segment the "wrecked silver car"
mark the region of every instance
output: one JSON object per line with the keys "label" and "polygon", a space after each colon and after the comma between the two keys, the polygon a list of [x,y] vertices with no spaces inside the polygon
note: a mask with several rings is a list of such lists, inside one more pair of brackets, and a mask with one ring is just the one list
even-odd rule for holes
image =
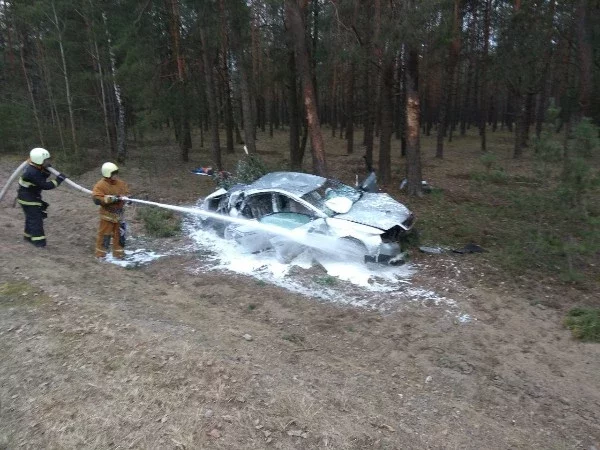
{"label": "wrecked silver car", "polygon": [[[238,184],[228,190],[220,189],[206,197],[201,205],[202,209],[227,216],[248,219],[247,223],[221,221],[210,218],[202,219],[205,223],[218,230],[228,239],[234,239],[252,253],[274,248],[280,260],[289,261],[308,247],[324,252],[340,252],[345,254],[337,256],[354,258],[366,262],[375,262],[387,264],[403,264],[402,244],[412,231],[415,218],[410,210],[387,194],[377,192],[374,172],[357,189],[335,180],[309,174],[290,172],[276,172],[265,175],[249,185]],[[266,226],[284,230],[292,230],[295,236],[304,236],[297,239],[288,239],[286,233],[276,234],[265,232]],[[319,237],[325,237],[338,245],[332,246],[319,242]],[[255,226],[263,223],[265,227]]]}

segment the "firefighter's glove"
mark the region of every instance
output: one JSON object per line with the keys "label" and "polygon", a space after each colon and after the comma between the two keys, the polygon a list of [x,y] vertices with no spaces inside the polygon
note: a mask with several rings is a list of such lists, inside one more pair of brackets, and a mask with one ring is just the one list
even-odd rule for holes
{"label": "firefighter's glove", "polygon": [[59,184],[63,182],[66,178],[68,178],[65,174],[61,173],[58,173],[60,174],[56,176],[56,179]]}
{"label": "firefighter's glove", "polygon": [[110,195],[105,195],[104,198],[104,203],[106,204],[110,204],[118,202],[120,200],[118,196]]}

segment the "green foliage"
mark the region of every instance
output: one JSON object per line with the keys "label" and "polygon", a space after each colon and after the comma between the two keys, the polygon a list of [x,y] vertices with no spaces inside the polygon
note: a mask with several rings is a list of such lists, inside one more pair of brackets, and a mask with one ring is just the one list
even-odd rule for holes
{"label": "green foliage", "polygon": [[156,208],[141,208],[137,210],[137,215],[144,223],[146,231],[150,236],[157,237],[171,237],[177,235],[181,229],[181,220],[172,211]]}
{"label": "green foliage", "polygon": [[[597,270],[590,264],[595,261],[600,250],[600,200],[598,184],[589,183],[585,192],[587,215],[575,214],[564,196],[563,180],[560,176],[563,168],[561,137],[550,132],[544,138],[534,159],[536,165],[535,176],[514,175],[492,164],[489,171],[478,171],[470,174],[471,187],[459,196],[435,192],[422,199],[423,206],[417,213],[419,230],[423,244],[455,248],[469,242],[477,243],[489,251],[485,257],[509,273],[540,272],[557,276],[565,281],[579,283],[589,280],[589,271]],[[589,171],[595,164],[594,160],[586,160]]]}
{"label": "green foliage", "polygon": [[487,172],[490,172],[492,168],[497,162],[497,157],[494,153],[490,152],[486,152],[480,157],[480,161],[484,166]]}
{"label": "green foliage", "polygon": [[35,142],[29,138],[34,138],[31,134],[32,130],[31,125],[34,120],[29,109],[22,105],[0,102],[0,136],[2,136],[2,151],[11,152],[23,152]]}
{"label": "green foliage", "polygon": [[565,326],[570,329],[574,337],[583,341],[600,342],[600,309],[594,308],[573,308],[568,312],[564,322]]}
{"label": "green foliage", "polygon": [[595,188],[600,185],[600,172],[591,163],[590,158],[600,151],[600,140],[598,137],[600,129],[585,117],[573,130],[573,137],[569,144],[569,150],[565,161],[562,179],[559,191],[562,199],[576,208],[577,212],[584,217],[588,217],[588,204],[591,197],[594,193]]}
{"label": "green foliage", "polygon": [[475,172],[471,173],[471,179],[480,183],[506,184],[509,182],[509,176],[502,167],[495,169],[483,173],[481,172]]}
{"label": "green foliage", "polygon": [[238,161],[236,170],[234,174],[224,179],[221,174],[216,174],[214,177],[218,186],[227,189],[236,184],[249,184],[266,174],[269,171],[265,163],[259,155],[247,155]]}
{"label": "green foliage", "polygon": [[600,131],[599,127],[592,123],[591,119],[586,117],[579,122],[573,131],[573,138],[574,140],[572,148],[575,153],[579,156],[586,158],[593,156],[596,152],[600,150]]}
{"label": "green foliage", "polygon": [[471,179],[478,182],[483,183],[506,184],[509,178],[502,167],[497,167],[498,156],[491,152],[485,152],[479,159],[485,169],[485,172],[481,172],[475,171],[470,174]]}

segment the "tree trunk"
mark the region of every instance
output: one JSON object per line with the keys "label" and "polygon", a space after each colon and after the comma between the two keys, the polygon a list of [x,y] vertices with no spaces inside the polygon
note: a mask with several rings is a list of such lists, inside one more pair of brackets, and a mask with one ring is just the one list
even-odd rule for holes
{"label": "tree trunk", "polygon": [[246,61],[241,43],[241,39],[240,35],[241,29],[241,25],[236,15],[232,15],[232,19],[230,41],[231,47],[237,61],[237,67],[239,76],[242,105],[243,127],[245,144],[250,154],[256,153],[255,132],[255,121],[253,104],[249,81],[249,76]]}
{"label": "tree trunk", "polygon": [[92,36],[93,40],[94,50],[94,59],[96,63],[98,72],[100,89],[101,97],[101,104],[102,108],[105,132],[107,141],[106,144],[109,148],[110,155],[114,153],[113,142],[110,135],[109,119],[107,106],[106,101],[106,96],[104,82],[104,78],[98,45],[97,41],[95,36]]}
{"label": "tree trunk", "polygon": [[579,86],[579,100],[580,112],[582,117],[589,117],[590,113],[592,89],[592,69],[593,53],[590,35],[590,24],[588,6],[589,0],[578,0],[576,12],[576,22],[577,24],[576,31],[578,46]]}
{"label": "tree trunk", "polygon": [[66,151],[62,125],[54,96],[45,55],[45,51],[43,46],[38,39],[36,42],[38,49],[38,53],[40,57],[44,79],[47,87],[48,97],[50,104],[51,117],[55,118],[54,124],[58,131],[61,144],[62,153],[66,158]]}
{"label": "tree trunk", "polygon": [[422,175],[420,151],[420,104],[418,78],[419,74],[418,61],[419,56],[417,50],[409,46],[407,54],[406,81],[407,99],[406,106],[407,128],[407,156],[406,160],[407,176],[407,190],[409,195],[416,196],[422,196]]}
{"label": "tree trunk", "polygon": [[288,52],[288,62],[289,76],[287,85],[288,89],[288,102],[289,128],[289,142],[290,166],[291,170],[298,171],[302,169],[303,153],[300,152],[299,140],[300,138],[300,119],[298,99],[296,71],[295,52],[291,35],[289,41],[290,48]]}
{"label": "tree trunk", "polygon": [[77,141],[76,132],[73,109],[71,93],[70,92],[70,82],[69,80],[63,43],[62,36],[57,15],[54,1],[52,1],[52,7],[55,21],[54,24],[56,28],[58,37],[58,41],[61,57],[63,74],[65,82],[66,96],[70,120],[72,139],[75,156],[79,153]]}
{"label": "tree trunk", "polygon": [[479,124],[481,144],[481,152],[487,152],[486,131],[486,125],[488,117],[488,95],[487,76],[488,56],[489,44],[490,28],[491,0],[485,0],[484,24],[483,51],[481,65],[481,71],[480,75],[481,79],[480,96],[480,111]]}
{"label": "tree trunk", "polygon": [[471,54],[475,51],[476,47],[475,43],[476,39],[476,28],[477,18],[476,9],[474,9],[471,15],[468,28],[470,34],[466,44],[468,46],[467,51],[469,55],[468,60],[465,85],[461,110],[460,136],[465,136],[467,129],[470,124],[472,113],[472,92],[474,73],[476,71],[476,67],[474,67],[473,58],[474,58]]}
{"label": "tree trunk", "polygon": [[337,65],[334,65],[333,70],[332,79],[330,100],[331,104],[331,108],[330,121],[332,133],[332,137],[336,137],[338,121],[337,118],[337,94],[338,72],[339,70]]}
{"label": "tree trunk", "polygon": [[354,61],[351,61],[347,77],[346,109],[345,113],[346,117],[346,124],[345,137],[347,141],[347,154],[349,155],[353,153],[354,141],[354,110],[355,106],[354,101],[354,87],[356,66]]}
{"label": "tree trunk", "polygon": [[224,0],[220,0],[219,6],[220,20],[221,46],[221,50],[220,54],[221,60],[221,68],[223,79],[224,103],[224,119],[226,135],[226,152],[230,154],[235,153],[233,134],[233,116],[231,96],[230,77],[228,63],[228,42],[226,21],[225,14],[225,4]]}
{"label": "tree trunk", "polygon": [[[368,167],[372,167],[373,161],[373,146],[374,136],[375,114],[375,78],[372,60],[374,56],[375,35],[375,31],[377,24],[375,19],[373,26],[373,36],[370,29],[365,30],[367,34],[366,39],[365,50],[366,54],[364,60],[364,92],[366,93],[363,144],[365,148],[365,159]],[[371,10],[372,0],[366,0],[366,4],[363,8],[363,13],[369,17],[373,15]]]}
{"label": "tree trunk", "polygon": [[449,55],[445,73],[445,85],[442,91],[442,96],[440,108],[439,124],[437,134],[436,158],[442,159],[444,155],[443,143],[447,128],[449,111],[452,103],[452,96],[456,67],[458,61],[460,50],[460,27],[462,19],[461,6],[461,0],[454,0],[453,22],[452,29],[452,40],[449,47]]}
{"label": "tree trunk", "polygon": [[201,27],[200,32],[202,47],[203,64],[205,79],[205,86],[208,106],[209,110],[208,119],[210,124],[211,140],[211,152],[214,166],[218,170],[222,170],[222,165],[219,132],[219,127],[216,96],[214,83],[212,59],[210,56],[210,48],[204,31]]}
{"label": "tree trunk", "polygon": [[311,145],[313,160],[313,169],[316,174],[323,176],[327,176],[327,168],[324,150],[324,146],[317,109],[316,98],[312,79],[310,71],[310,64],[306,46],[306,42],[301,11],[296,0],[285,0],[285,13],[286,21],[294,36],[296,52],[296,58],[302,79],[302,83],[303,97],[306,110],[307,123],[311,141]]}
{"label": "tree trunk", "polygon": [[525,102],[522,94],[518,93],[515,93],[514,98],[514,103],[516,108],[515,121],[515,137],[514,142],[515,142],[513,154],[513,159],[518,159],[522,156],[523,140],[524,127],[525,117]]}
{"label": "tree trunk", "polygon": [[393,59],[384,62],[381,81],[381,127],[379,151],[379,177],[382,184],[387,185],[391,184],[391,140],[393,129],[393,82],[394,68]]}
{"label": "tree trunk", "polygon": [[176,82],[176,89],[178,93],[178,120],[179,126],[178,141],[181,153],[182,161],[187,162],[189,159],[189,151],[191,147],[191,135],[189,119],[189,113],[186,83],[187,85],[187,78],[184,59],[182,55],[180,42],[181,40],[181,22],[179,10],[178,0],[166,0],[166,5],[169,10],[169,23],[171,38],[172,54],[177,75]]}
{"label": "tree trunk", "polygon": [[540,93],[537,104],[536,123],[536,135],[539,140],[541,136],[544,120],[547,107],[547,100],[551,83],[551,70],[550,72],[552,52],[554,46],[552,41],[554,17],[555,13],[556,0],[550,0],[548,19],[546,31],[546,38],[544,56],[544,68],[541,75],[539,90]]}
{"label": "tree trunk", "polygon": [[31,84],[26,67],[24,55],[24,39],[22,36],[20,46],[20,57],[23,73],[30,99],[39,137],[41,146],[45,147],[42,129],[39,117],[35,98]]}
{"label": "tree trunk", "polygon": [[112,46],[111,38],[107,23],[107,18],[105,13],[102,13],[107,39],[111,68],[111,75],[118,114],[117,117],[117,160],[120,162],[124,162],[127,155],[125,121],[125,111],[121,97],[121,90],[116,81],[116,66],[114,52]]}
{"label": "tree trunk", "polygon": [[521,141],[521,147],[525,148],[528,147],[529,141],[529,133],[530,125],[532,121],[532,117],[534,108],[534,98],[535,94],[529,91],[525,96],[524,102],[525,101],[523,117],[522,118]]}
{"label": "tree trunk", "polygon": [[406,157],[407,153],[407,77],[407,53],[406,51],[407,47],[404,43],[401,47],[400,66],[401,73],[400,78],[401,87],[400,92],[400,99],[399,103],[403,109],[400,113],[402,117],[401,124],[401,157]]}

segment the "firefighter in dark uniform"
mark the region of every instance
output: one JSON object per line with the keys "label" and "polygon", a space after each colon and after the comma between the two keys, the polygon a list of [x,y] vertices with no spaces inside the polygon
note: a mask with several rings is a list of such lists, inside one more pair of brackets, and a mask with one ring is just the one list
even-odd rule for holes
{"label": "firefighter in dark uniform", "polygon": [[19,186],[17,200],[22,207],[25,214],[24,239],[30,242],[37,247],[46,247],[46,238],[43,226],[43,220],[47,217],[46,210],[49,204],[42,200],[41,191],[53,189],[57,187],[65,180],[66,176],[62,173],[53,180],[47,181],[50,173],[47,169],[50,165],[50,154],[46,149],[40,148],[35,148],[30,151],[30,156],[28,160],[28,164],[25,168],[19,180]]}

